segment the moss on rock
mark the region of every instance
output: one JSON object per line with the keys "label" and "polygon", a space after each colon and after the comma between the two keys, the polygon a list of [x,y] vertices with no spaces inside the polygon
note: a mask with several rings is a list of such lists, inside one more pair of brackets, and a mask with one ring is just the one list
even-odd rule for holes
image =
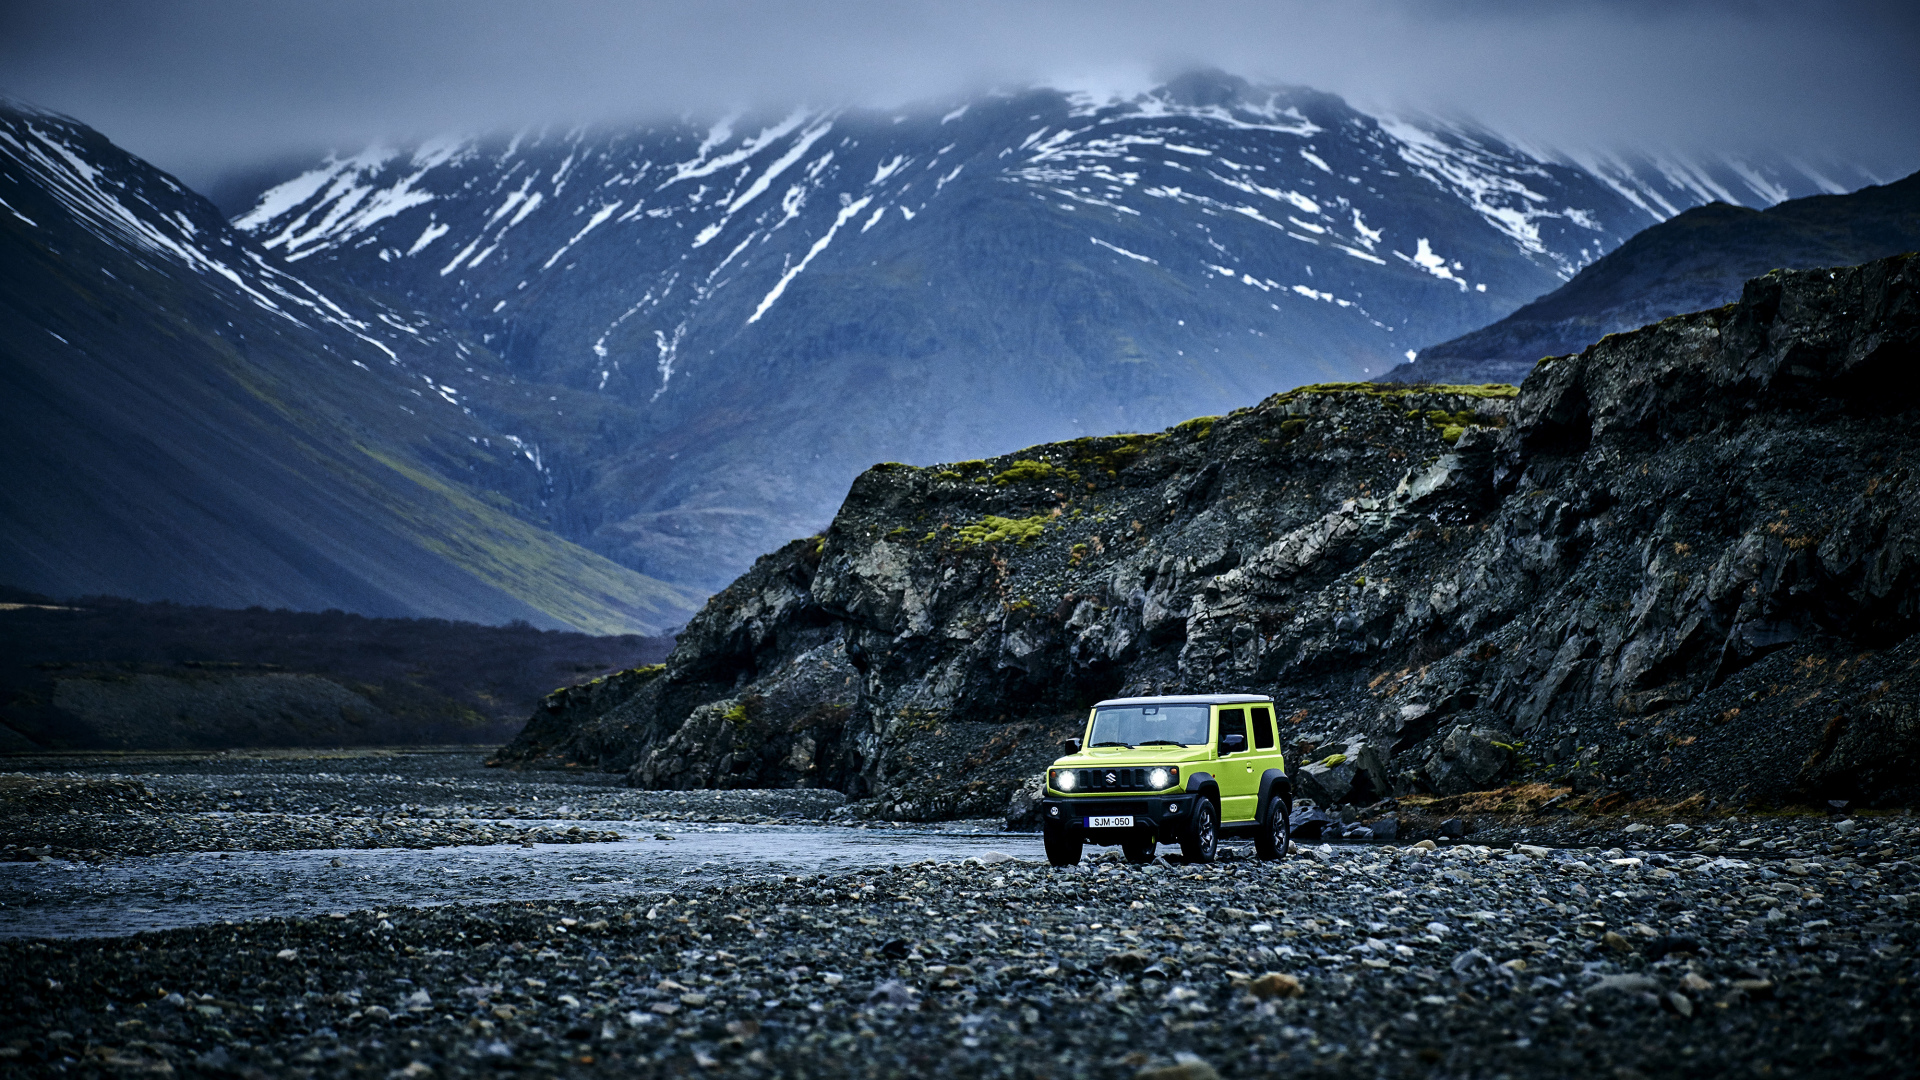
{"label": "moss on rock", "polygon": [[992,482],[997,486],[1005,486],[1015,483],[1043,482],[1056,480],[1079,481],[1080,474],[1046,462],[1022,459],[1014,462],[1012,466],[996,475]]}
{"label": "moss on rock", "polygon": [[959,543],[968,546],[1006,542],[1025,544],[1041,536],[1050,517],[1044,513],[1022,519],[1015,519],[992,515],[986,515],[978,521],[956,530]]}

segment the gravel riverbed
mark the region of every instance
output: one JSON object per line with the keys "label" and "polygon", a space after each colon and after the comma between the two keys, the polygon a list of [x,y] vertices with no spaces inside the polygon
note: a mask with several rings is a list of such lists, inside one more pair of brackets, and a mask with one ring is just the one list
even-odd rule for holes
{"label": "gravel riverbed", "polygon": [[[1267,864],[1235,845],[1214,865],[1127,865],[1103,849],[1074,869],[1041,865],[1029,836],[994,844],[976,826],[911,838],[921,848],[872,848],[832,870],[714,857],[689,862],[673,882],[598,880],[588,895],[463,901],[424,888],[366,908],[234,920],[112,936],[0,938],[0,1072],[274,1076],[618,1075],[1123,1077],[1172,1080],[1293,1073],[1346,1076],[1911,1076],[1914,1058],[1920,873],[1908,859],[1920,825],[1909,817],[1740,817],[1692,820],[1685,835],[1649,822],[1612,822],[1613,846],[1554,847],[1541,826],[1507,823],[1543,842],[1319,845]],[[689,817],[725,816],[729,804],[719,794],[687,802]],[[818,824],[806,835],[863,837],[877,831]],[[380,801],[380,782],[368,782],[341,810]],[[586,857],[621,845],[587,844],[540,851]],[[664,854],[681,840],[637,845]]]}
{"label": "gravel riverbed", "polygon": [[710,873],[668,897],[403,908],[165,931],[107,940],[0,941],[10,1011],[0,1030],[0,1062],[41,1069],[177,1069],[281,1075],[466,1075],[514,1069],[664,1075],[717,1067],[738,1075],[945,1075],[1194,1077],[1304,1071],[1340,1075],[1909,1075],[1916,1042],[1915,869],[1903,860],[1859,870],[1831,863],[1696,856],[1668,861],[1581,851],[1514,852],[1464,845],[1440,848],[1328,847],[1273,864],[1238,857],[1203,867],[1096,859],[1067,870],[991,855],[736,884]]}
{"label": "gravel riverbed", "polygon": [[428,848],[455,845],[590,843],[618,840],[623,834],[603,823],[689,820],[765,824],[819,823],[846,801],[835,791],[795,790],[656,792],[614,787],[615,776],[550,772],[509,772],[481,767],[482,753],[463,747],[455,751],[367,751],[324,754],[66,755],[14,761],[34,769],[0,774],[0,859],[92,858],[196,851],[281,851],[327,849]]}

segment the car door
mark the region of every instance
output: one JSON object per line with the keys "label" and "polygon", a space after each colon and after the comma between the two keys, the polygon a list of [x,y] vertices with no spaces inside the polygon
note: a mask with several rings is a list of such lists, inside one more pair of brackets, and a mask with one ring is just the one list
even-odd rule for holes
{"label": "car door", "polygon": [[[1272,707],[1264,703],[1250,706],[1248,720],[1250,744],[1251,772],[1255,780],[1256,792],[1259,779],[1269,770],[1285,771],[1283,750],[1278,741]],[[1261,809],[1256,805],[1256,813]]]}
{"label": "car door", "polygon": [[[1222,797],[1221,818],[1223,822],[1249,821],[1255,816],[1259,776],[1254,770],[1257,759],[1248,736],[1246,707],[1237,706],[1221,706],[1217,709],[1216,736],[1216,778]],[[1224,747],[1228,736],[1239,736],[1246,750],[1231,753]]]}

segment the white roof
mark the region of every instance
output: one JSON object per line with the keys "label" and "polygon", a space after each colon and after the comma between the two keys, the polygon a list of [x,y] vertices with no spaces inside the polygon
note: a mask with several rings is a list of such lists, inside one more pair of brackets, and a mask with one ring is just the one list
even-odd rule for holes
{"label": "white roof", "polygon": [[1095,707],[1176,703],[1216,705],[1248,703],[1270,703],[1273,699],[1267,695],[1233,694],[1200,694],[1196,695],[1173,695],[1108,699],[1098,702]]}

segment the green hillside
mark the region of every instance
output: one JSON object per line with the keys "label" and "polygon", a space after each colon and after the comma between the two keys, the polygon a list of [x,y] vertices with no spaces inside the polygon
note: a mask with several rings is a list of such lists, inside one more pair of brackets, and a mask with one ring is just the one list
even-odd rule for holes
{"label": "green hillside", "polygon": [[422,368],[459,363],[507,376],[491,353],[337,286],[326,297],[257,257],[210,205],[81,126],[37,114],[0,111],[11,139],[0,147],[0,200],[0,303],[0,423],[10,436],[0,446],[0,582],[55,596],[108,594],[227,607],[265,606],[532,624],[598,633],[655,633],[682,622],[700,595],[626,569],[546,530],[542,506],[550,481],[528,451],[435,387]]}

